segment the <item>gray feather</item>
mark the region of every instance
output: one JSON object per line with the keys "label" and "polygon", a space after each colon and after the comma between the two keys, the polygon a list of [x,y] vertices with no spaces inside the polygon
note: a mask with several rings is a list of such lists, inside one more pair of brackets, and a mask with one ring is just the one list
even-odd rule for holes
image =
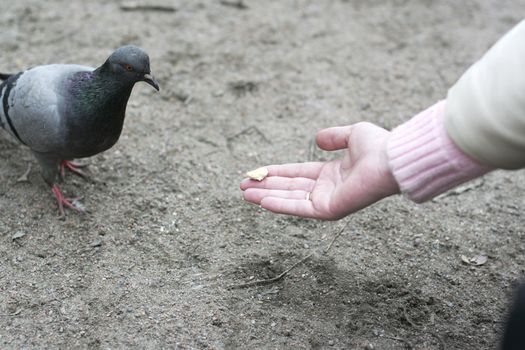
{"label": "gray feather", "polygon": [[48,65],[37,67],[24,72],[19,78],[9,97],[9,113],[12,117],[13,124],[23,142],[34,151],[42,153],[57,152],[63,147],[68,147],[64,143],[63,117],[59,112],[60,107],[65,101],[64,81],[75,72],[84,71],[92,71],[93,68],[75,65]]}

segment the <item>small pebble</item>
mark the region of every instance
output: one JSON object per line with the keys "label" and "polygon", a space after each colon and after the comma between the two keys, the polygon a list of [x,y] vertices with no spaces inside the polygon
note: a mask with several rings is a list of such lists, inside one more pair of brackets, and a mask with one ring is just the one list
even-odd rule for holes
{"label": "small pebble", "polygon": [[90,244],[90,247],[100,247],[102,245],[102,241],[98,239],[93,240]]}
{"label": "small pebble", "polygon": [[26,233],[22,231],[18,231],[12,236],[12,240],[15,240],[23,237],[27,234]]}

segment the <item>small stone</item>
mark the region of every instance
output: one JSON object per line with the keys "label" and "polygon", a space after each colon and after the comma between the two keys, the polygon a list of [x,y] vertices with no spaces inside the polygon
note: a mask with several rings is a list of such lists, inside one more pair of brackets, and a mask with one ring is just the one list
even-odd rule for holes
{"label": "small stone", "polygon": [[333,340],[329,340],[328,343],[329,346],[334,346],[335,342]]}
{"label": "small stone", "polygon": [[213,317],[212,318],[212,325],[219,327],[222,325],[222,321],[216,316],[215,316]]}
{"label": "small stone", "polygon": [[93,248],[96,247],[100,247],[102,245],[102,241],[98,239],[93,240],[89,245]]}
{"label": "small stone", "polygon": [[15,240],[23,237],[27,234],[26,233],[22,231],[18,231],[12,236],[12,240]]}
{"label": "small stone", "polygon": [[33,253],[38,257],[42,258],[46,258],[48,254],[46,254],[48,253],[42,250],[38,250]]}
{"label": "small stone", "polygon": [[371,107],[370,103],[365,103],[367,102],[363,103],[360,105],[360,109],[364,111],[369,109]]}

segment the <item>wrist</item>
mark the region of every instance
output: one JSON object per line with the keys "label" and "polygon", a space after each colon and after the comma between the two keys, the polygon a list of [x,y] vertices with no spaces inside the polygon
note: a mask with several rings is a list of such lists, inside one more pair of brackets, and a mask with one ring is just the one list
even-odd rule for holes
{"label": "wrist", "polygon": [[381,179],[382,177],[385,183],[384,184],[386,191],[385,195],[387,196],[401,193],[400,187],[394,175],[389,159],[388,146],[392,137],[392,132],[388,132],[388,136],[385,137],[382,142],[381,149],[382,150],[380,164],[382,164],[381,174],[382,173]]}
{"label": "wrist", "polygon": [[415,202],[423,202],[462,183],[482,175],[492,169],[482,165],[468,156],[456,146],[447,134],[444,127],[444,117],[445,101],[440,101],[417,115],[407,122],[398,127],[393,131],[387,146],[387,152],[391,171],[402,192]]}

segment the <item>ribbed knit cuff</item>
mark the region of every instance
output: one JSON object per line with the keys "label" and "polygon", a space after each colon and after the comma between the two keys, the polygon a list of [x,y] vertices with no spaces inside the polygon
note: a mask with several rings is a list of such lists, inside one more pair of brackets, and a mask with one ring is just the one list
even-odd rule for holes
{"label": "ribbed knit cuff", "polygon": [[443,100],[420,113],[407,122],[394,129],[388,144],[387,149],[391,170],[402,192],[412,200],[419,203],[430,199],[462,183],[480,176],[492,170],[492,168],[481,164],[468,156],[459,149],[448,136],[444,127],[444,112],[446,101]]}

